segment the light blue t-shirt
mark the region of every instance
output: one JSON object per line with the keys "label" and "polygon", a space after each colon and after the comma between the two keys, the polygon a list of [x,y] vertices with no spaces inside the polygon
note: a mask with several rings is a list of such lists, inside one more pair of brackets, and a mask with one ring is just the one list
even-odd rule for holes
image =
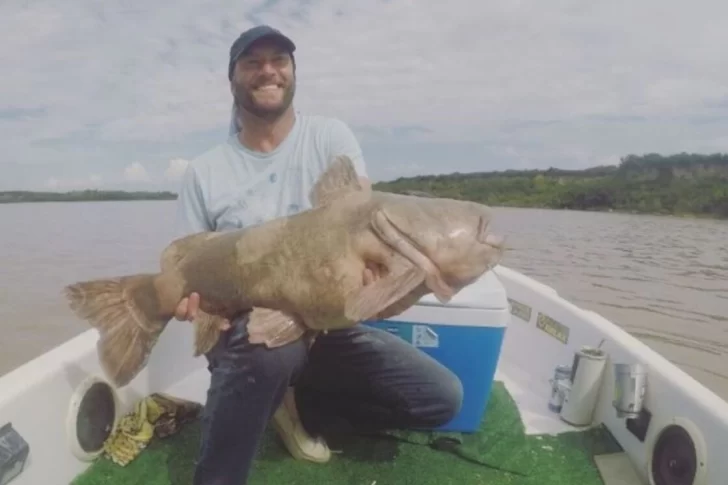
{"label": "light blue t-shirt", "polygon": [[228,139],[190,162],[184,176],[178,197],[176,231],[178,236],[204,231],[222,231],[251,226],[271,219],[296,213],[311,207],[308,197],[310,189],[334,156],[344,154],[351,158],[360,177],[367,176],[361,148],[353,133],[345,123],[335,118],[296,114],[294,126],[286,138],[274,151],[267,153],[251,151],[239,142],[233,120]]}

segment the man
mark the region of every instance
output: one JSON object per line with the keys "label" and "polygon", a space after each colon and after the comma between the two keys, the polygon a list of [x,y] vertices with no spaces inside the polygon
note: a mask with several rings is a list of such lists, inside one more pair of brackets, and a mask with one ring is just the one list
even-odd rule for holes
{"label": "man", "polygon": [[[394,335],[364,325],[319,336],[311,348],[302,340],[272,350],[246,341],[247,314],[236,317],[207,357],[212,378],[202,419],[202,437],[194,478],[194,485],[241,485],[247,480],[260,439],[270,418],[293,457],[326,463],[331,454],[321,435],[328,433],[389,428],[432,428],[447,422],[460,410],[463,390],[457,377],[432,359]],[[242,33],[230,48],[229,77],[234,103],[234,135],[190,163],[179,194],[178,215],[181,235],[204,230],[226,230],[245,227],[309,208],[308,192],[334,155],[345,154],[352,158],[363,182],[368,183],[361,148],[349,128],[339,120],[296,113],[292,105],[296,83],[293,41],[269,26],[259,26]],[[177,319],[191,321],[199,304],[199,296],[194,294],[180,302]]]}

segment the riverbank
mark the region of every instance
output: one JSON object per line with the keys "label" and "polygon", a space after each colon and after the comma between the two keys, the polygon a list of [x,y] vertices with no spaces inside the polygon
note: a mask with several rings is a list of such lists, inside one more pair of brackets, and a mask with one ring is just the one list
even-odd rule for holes
{"label": "riverbank", "polygon": [[[374,189],[390,192],[471,200],[492,206],[526,208],[560,209],[714,219],[728,219],[728,155],[694,155],[684,154],[668,156],[650,154],[643,156],[628,155],[618,166],[594,167],[582,170],[564,170],[551,168],[547,170],[511,170],[496,172],[458,173],[409,177],[374,183]],[[136,192],[89,190],[68,192],[38,192],[24,191],[0,192],[0,203],[159,200],[175,200],[178,195],[172,192]]]}
{"label": "riverbank", "polygon": [[580,170],[564,170],[552,168],[545,170],[487,172],[409,177],[376,184],[379,190],[472,200],[493,206],[560,209],[711,218],[728,219],[728,155],[697,155],[683,154],[666,157],[652,154],[639,157],[632,155],[624,158],[620,165],[596,167]]}
{"label": "riverbank", "polygon": [[593,213],[608,213],[630,215],[650,216],[693,220],[728,220],[728,217],[719,215],[699,213],[673,213],[661,212],[639,211],[631,209],[592,208],[582,208],[584,209],[537,206],[511,205],[496,204],[498,205],[488,205],[495,209],[503,208],[504,209],[540,209],[554,211],[563,211]]}
{"label": "riverbank", "polygon": [[125,191],[82,190],[82,191],[59,192],[13,191],[0,192],[0,204],[21,203],[60,202],[116,201],[168,200],[176,200],[177,194],[173,192]]}
{"label": "riverbank", "polygon": [[[177,199],[177,194],[169,192],[140,192],[108,193],[98,190],[93,197],[80,193],[17,192],[13,193],[0,192],[0,204],[44,203],[59,202],[100,202],[123,201],[172,201]],[[507,203],[500,202],[495,204],[488,204],[495,208],[523,208],[557,210],[567,210],[583,212],[612,213],[659,216],[698,219],[708,219],[717,220],[728,219],[727,215],[705,213],[674,212],[639,210],[632,208],[589,207],[583,208],[550,206],[539,204],[529,205],[515,202]],[[410,193],[414,195],[449,196],[417,191],[403,190],[402,193]],[[374,189],[391,192],[401,192],[386,186],[382,187],[375,184]]]}

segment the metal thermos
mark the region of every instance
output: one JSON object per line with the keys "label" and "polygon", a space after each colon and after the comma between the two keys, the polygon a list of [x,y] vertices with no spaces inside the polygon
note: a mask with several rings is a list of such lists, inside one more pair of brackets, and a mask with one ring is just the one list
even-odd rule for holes
{"label": "metal thermos", "polygon": [[554,376],[550,381],[552,386],[551,395],[548,405],[550,410],[556,413],[560,413],[563,403],[566,390],[571,379],[571,367],[566,365],[560,365],[555,368]]}
{"label": "metal thermos", "polygon": [[601,387],[602,380],[606,363],[607,354],[599,348],[584,346],[575,353],[571,381],[565,396],[560,415],[562,420],[574,426],[586,426],[591,423]]}
{"label": "metal thermos", "polygon": [[637,418],[642,408],[644,396],[646,388],[646,380],[647,376],[644,368],[640,363],[630,364],[619,363],[614,365],[615,373],[615,379],[614,398],[613,405],[617,411],[617,416],[621,418]]}

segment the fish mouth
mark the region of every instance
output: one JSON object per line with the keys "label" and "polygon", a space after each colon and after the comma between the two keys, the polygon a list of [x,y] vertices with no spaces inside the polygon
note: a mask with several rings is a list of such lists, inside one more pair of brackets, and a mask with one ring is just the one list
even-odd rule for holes
{"label": "fish mouth", "polygon": [[439,269],[435,263],[428,257],[415,241],[414,241],[391,220],[384,209],[380,209],[374,216],[372,225],[377,233],[383,240],[418,267],[425,272],[425,283],[441,303],[446,303],[451,300],[455,292],[453,288],[445,282]]}

